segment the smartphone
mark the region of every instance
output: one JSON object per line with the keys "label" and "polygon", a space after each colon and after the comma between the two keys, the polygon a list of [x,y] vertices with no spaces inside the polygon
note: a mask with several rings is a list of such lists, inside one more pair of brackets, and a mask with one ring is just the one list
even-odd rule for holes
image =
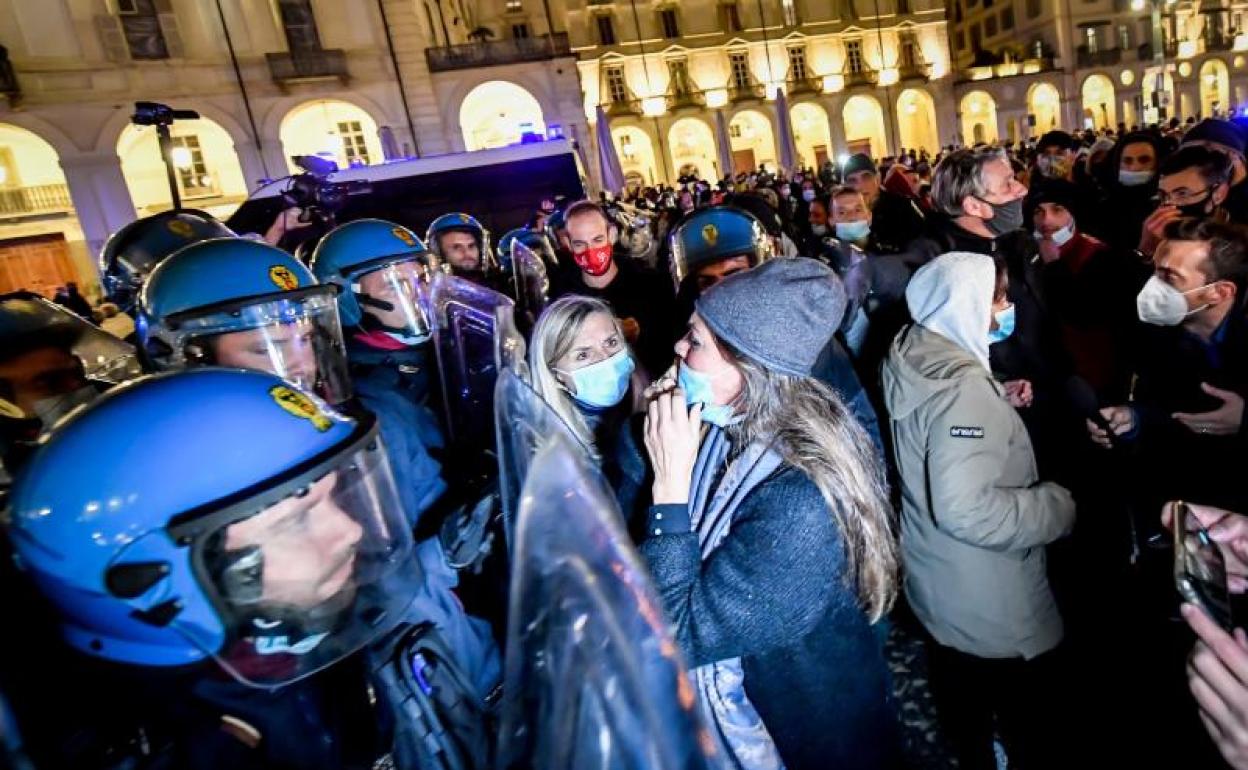
{"label": "smartphone", "polygon": [[1183,600],[1195,604],[1229,633],[1234,625],[1224,559],[1218,545],[1212,540],[1207,531],[1191,513],[1187,505],[1181,501],[1174,504],[1173,515],[1174,553],[1174,576],[1176,587]]}

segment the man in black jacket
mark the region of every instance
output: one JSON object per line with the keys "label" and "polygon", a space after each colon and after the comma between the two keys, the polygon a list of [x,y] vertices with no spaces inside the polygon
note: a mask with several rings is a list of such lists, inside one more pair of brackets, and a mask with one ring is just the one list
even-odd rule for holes
{"label": "man in black jacket", "polygon": [[850,157],[845,164],[843,171],[846,185],[860,192],[871,210],[873,223],[872,229],[886,239],[890,250],[900,250],[923,232],[924,216],[914,201],[882,188],[879,171],[868,155],[859,153]]}

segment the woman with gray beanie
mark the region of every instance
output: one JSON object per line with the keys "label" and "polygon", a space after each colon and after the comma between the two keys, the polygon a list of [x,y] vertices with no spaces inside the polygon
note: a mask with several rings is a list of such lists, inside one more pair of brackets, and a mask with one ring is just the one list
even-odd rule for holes
{"label": "woman with gray beanie", "polygon": [[677,371],[650,388],[645,440],[654,470],[653,499],[641,552],[649,564],[678,641],[691,666],[707,724],[732,768],[886,768],[894,763],[898,740],[881,635],[872,627],[889,610],[896,590],[897,552],[882,474],[868,437],[833,391],[810,376],[818,356],[834,333],[845,310],[845,291],[831,269],[811,259],[779,259],[727,278],[698,298],[687,332],[676,345]]}

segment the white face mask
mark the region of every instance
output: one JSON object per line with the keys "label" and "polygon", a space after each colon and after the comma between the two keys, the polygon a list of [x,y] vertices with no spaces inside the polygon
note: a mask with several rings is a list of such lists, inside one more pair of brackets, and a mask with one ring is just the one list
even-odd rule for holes
{"label": "white face mask", "polygon": [[[1062,247],[1073,238],[1074,232],[1074,222],[1054,232],[1049,238],[1057,245]],[[1039,240],[1045,239],[1043,234],[1038,230],[1034,232],[1035,239]]]}
{"label": "white face mask", "polygon": [[1183,292],[1171,286],[1154,274],[1148,281],[1137,296],[1137,313],[1142,322],[1163,326],[1177,326],[1188,316],[1209,307],[1209,303],[1189,310],[1185,295],[1206,288],[1208,284]]}
{"label": "white face mask", "polygon": [[819,224],[812,224],[811,227],[812,233],[817,236],[822,237],[826,235],[828,231],[827,225]]}

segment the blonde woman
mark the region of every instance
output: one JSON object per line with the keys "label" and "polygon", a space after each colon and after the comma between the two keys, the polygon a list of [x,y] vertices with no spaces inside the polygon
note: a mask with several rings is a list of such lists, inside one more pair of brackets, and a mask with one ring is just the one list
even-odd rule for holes
{"label": "blonde woman", "polygon": [[605,477],[615,491],[623,514],[630,523],[645,518],[632,516],[638,505],[643,505],[648,472],[640,447],[640,421],[633,419],[645,382],[618,320],[604,300],[569,294],[547,307],[534,327],[528,355],[534,388],[601,465]]}
{"label": "blonde woman", "polygon": [[676,344],[677,377],[656,382],[647,411],[645,443],[654,467],[653,500],[640,550],[650,567],[677,640],[692,668],[705,719],[732,767],[747,770],[892,767],[898,742],[887,668],[876,623],[888,611],[896,592],[897,551],[881,469],[869,438],[834,392],[811,375],[817,359],[837,328],[847,303],[844,288],[830,269],[812,259],[779,259],[728,277],[698,298],[686,335]]}

